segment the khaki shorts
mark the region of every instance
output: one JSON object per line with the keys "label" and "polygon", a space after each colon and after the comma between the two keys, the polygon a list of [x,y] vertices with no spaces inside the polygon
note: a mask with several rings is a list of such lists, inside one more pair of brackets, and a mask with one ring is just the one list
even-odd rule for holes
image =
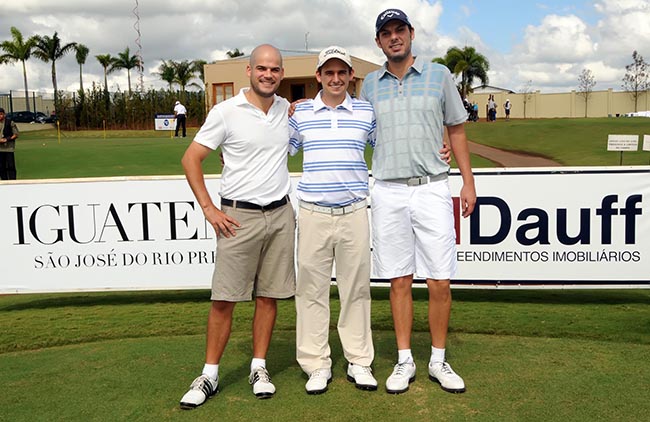
{"label": "khaki shorts", "polygon": [[248,301],[255,297],[264,297],[280,299],[292,297],[295,293],[294,247],[295,243],[295,215],[291,202],[270,211],[253,210],[223,206],[222,211],[236,219],[241,225],[236,231],[236,236],[227,238],[222,236],[217,239],[217,249],[215,269],[213,276],[211,300],[235,302]]}

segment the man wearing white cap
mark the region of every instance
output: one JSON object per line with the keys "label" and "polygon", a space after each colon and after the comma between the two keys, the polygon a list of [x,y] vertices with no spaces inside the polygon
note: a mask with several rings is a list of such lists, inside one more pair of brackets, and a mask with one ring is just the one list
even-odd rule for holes
{"label": "man wearing white cap", "polygon": [[180,103],[180,101],[176,101],[174,108],[174,113],[176,120],[175,137],[179,137],[179,130],[182,126],[182,137],[185,138],[186,136],[186,116],[187,112],[185,106]]}
{"label": "man wearing white cap", "polygon": [[382,68],[367,75],[360,95],[374,106],[377,122],[376,145],[373,156],[373,175],[375,179],[372,208],[374,269],[379,277],[391,280],[390,299],[398,352],[397,364],[386,382],[387,392],[396,394],[406,392],[417,374],[410,343],[413,318],[412,286],[414,274],[426,279],[429,292],[428,320],[431,338],[431,355],[428,367],[428,376],[447,392],[460,393],[466,391],[463,379],[454,372],[444,356],[451,305],[450,279],[456,271],[456,255],[453,205],[447,177],[449,166],[433,152],[442,146],[445,127],[463,180],[460,201],[462,215],[467,218],[474,209],[476,195],[467,142],[463,125],[468,117],[448,68],[414,56],[411,50],[415,32],[406,14],[398,9],[388,9],[377,16],[375,28],[377,45],[388,59]]}
{"label": "man wearing white cap", "polygon": [[298,271],[296,288],[297,332],[296,347],[297,361],[309,377],[305,387],[308,394],[325,393],[332,378],[332,363],[328,341],[330,313],[329,300],[332,265],[336,260],[336,276],[341,308],[337,327],[345,358],[348,362],[347,379],[363,390],[377,390],[377,384],[370,367],[374,357],[370,318],[370,260],[369,227],[367,208],[368,184],[368,170],[364,156],[366,143],[374,143],[375,121],[371,105],[367,102],[352,98],[347,91],[354,74],[350,55],[342,47],[332,46],[320,51],[315,77],[323,87],[315,98],[298,104],[289,121],[291,155],[303,148],[303,174],[297,186],[297,196],[300,201],[298,220],[298,246],[297,253]]}

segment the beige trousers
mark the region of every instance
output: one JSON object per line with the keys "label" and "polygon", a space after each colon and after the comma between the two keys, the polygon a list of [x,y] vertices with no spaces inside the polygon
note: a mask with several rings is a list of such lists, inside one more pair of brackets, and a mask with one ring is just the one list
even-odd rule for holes
{"label": "beige trousers", "polygon": [[300,208],[298,218],[298,272],[296,290],[297,331],[296,348],[297,360],[302,369],[309,374],[319,368],[331,368],[332,362],[330,355],[329,336],[330,310],[329,301],[332,266],[336,261],[336,278],[341,307],[337,327],[345,358],[348,362],[364,366],[370,366],[374,357],[370,317],[371,304],[370,289],[370,254],[368,212],[365,208],[343,215],[331,215]]}

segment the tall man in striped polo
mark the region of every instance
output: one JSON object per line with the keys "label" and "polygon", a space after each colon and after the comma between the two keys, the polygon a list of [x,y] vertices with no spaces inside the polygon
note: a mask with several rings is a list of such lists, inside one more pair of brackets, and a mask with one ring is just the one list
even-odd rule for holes
{"label": "tall man in striped polo", "polygon": [[364,156],[366,142],[374,143],[375,123],[373,110],[368,102],[351,98],[347,90],[354,73],[350,56],[342,47],[332,46],[320,51],[315,78],[322,84],[322,89],[315,98],[298,104],[289,120],[290,132],[290,153],[295,154],[301,147],[304,152],[302,177],[297,186],[297,196],[300,201],[298,220],[298,272],[296,289],[297,331],[296,349],[298,363],[309,376],[305,389],[311,395],[325,392],[332,376],[330,352],[328,341],[330,313],[329,298],[332,265],[336,260],[336,276],[341,308],[337,327],[345,357],[349,363],[347,369],[347,378],[362,390],[377,390],[377,384],[370,367],[374,357],[370,318],[370,260],[369,225],[367,212],[368,170]]}
{"label": "tall man in striped polo", "polygon": [[388,9],[377,17],[375,28],[377,45],[388,59],[382,68],[368,75],[364,81],[361,96],[373,105],[377,121],[377,136],[373,159],[373,175],[375,179],[372,195],[372,215],[375,270],[378,276],[391,279],[390,298],[398,351],[398,361],[386,383],[388,393],[404,393],[415,378],[416,369],[410,345],[413,317],[412,283],[414,274],[425,278],[429,291],[428,317],[431,339],[431,353],[428,369],[430,379],[440,384],[443,390],[455,393],[465,392],[464,380],[455,373],[444,358],[451,305],[450,279],[456,271],[456,256],[453,205],[447,178],[449,166],[433,152],[442,146],[445,126],[449,134],[450,144],[463,179],[460,199],[463,217],[470,216],[476,201],[475,186],[470,164],[467,141],[463,125],[468,117],[449,70],[420,56],[414,57],[411,50],[415,32],[406,14],[399,9]]}

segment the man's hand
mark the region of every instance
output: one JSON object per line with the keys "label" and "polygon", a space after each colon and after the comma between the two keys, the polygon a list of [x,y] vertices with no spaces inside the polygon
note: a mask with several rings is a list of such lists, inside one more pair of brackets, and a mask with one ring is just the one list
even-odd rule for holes
{"label": "man's hand", "polygon": [[448,145],[445,140],[445,142],[443,142],[443,146],[439,151],[440,157],[445,163],[450,164],[451,160],[451,150]]}
{"label": "man's hand", "polygon": [[474,185],[465,185],[461,188],[460,197],[460,204],[462,215],[465,218],[469,216],[473,212],[476,202],[476,191]]}
{"label": "man's hand", "polygon": [[296,105],[302,102],[307,101],[307,98],[303,98],[295,101],[291,103],[289,108],[288,111],[288,117],[292,117],[295,111]]}
{"label": "man's hand", "polygon": [[235,219],[233,217],[229,216],[214,206],[208,208],[203,210],[206,219],[213,227],[218,239],[222,234],[227,238],[236,236],[236,228],[241,227],[240,223]]}

